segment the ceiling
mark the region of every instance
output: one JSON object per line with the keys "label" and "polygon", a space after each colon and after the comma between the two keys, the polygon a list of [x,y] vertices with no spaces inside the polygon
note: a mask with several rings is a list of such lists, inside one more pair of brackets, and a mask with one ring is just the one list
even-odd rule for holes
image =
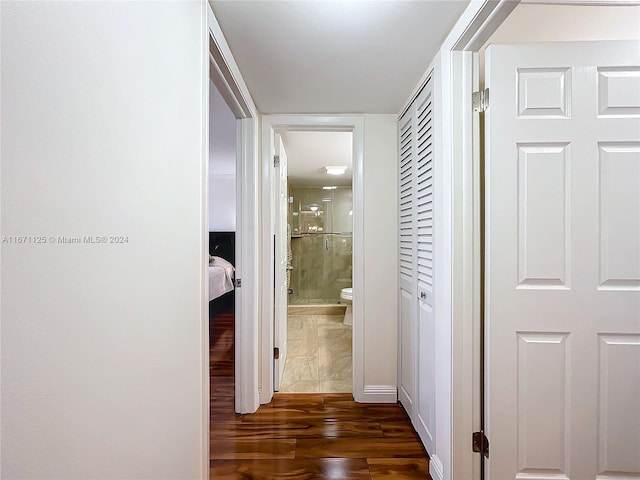
{"label": "ceiling", "polygon": [[[446,36],[468,4],[467,0],[209,0],[212,8],[244,80],[260,113],[264,114],[399,113],[424,74]],[[287,132],[282,137],[288,157],[289,179],[293,185],[351,185],[351,134],[342,132]],[[320,172],[325,165],[346,165],[350,167],[344,177],[331,177]]]}
{"label": "ceiling", "polygon": [[[289,131],[281,133],[288,162],[288,181],[293,186],[343,186],[352,184],[352,132]],[[326,175],[324,166],[344,166],[348,167],[345,175],[339,176]]]}
{"label": "ceiling", "polygon": [[468,4],[470,0],[257,0],[211,0],[212,8],[255,103],[261,114],[294,113],[399,113],[423,75],[447,34]]}

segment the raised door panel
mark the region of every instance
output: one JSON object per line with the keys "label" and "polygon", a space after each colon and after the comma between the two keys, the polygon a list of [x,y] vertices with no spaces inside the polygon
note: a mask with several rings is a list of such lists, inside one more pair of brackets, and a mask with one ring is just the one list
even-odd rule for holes
{"label": "raised door panel", "polygon": [[415,388],[416,376],[416,332],[415,328],[414,297],[410,293],[405,290],[400,290],[400,301],[399,330],[398,334],[400,346],[399,351],[398,394],[398,398],[410,417],[413,417],[414,409]]}

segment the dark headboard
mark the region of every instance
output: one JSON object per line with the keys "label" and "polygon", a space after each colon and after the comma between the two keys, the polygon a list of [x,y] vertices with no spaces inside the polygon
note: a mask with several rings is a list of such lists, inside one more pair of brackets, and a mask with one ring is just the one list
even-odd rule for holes
{"label": "dark headboard", "polygon": [[218,256],[228,261],[235,266],[235,232],[209,232],[209,251],[210,255]]}

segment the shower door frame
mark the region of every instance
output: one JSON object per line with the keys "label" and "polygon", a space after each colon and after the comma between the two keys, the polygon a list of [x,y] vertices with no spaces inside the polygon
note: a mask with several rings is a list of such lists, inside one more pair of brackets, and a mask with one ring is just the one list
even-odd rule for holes
{"label": "shower door frame", "polygon": [[352,133],[353,165],[353,291],[353,347],[352,351],[353,375],[352,383],[354,401],[364,402],[364,331],[363,314],[364,308],[363,287],[364,281],[363,176],[364,116],[318,115],[264,115],[262,119],[262,226],[262,260],[261,264],[263,273],[261,331],[260,404],[269,403],[273,396],[274,369],[272,356],[274,341],[274,315],[273,311],[274,299],[273,286],[271,282],[274,272],[274,253],[271,247],[271,240],[275,233],[272,227],[272,218],[273,212],[270,188],[273,171],[272,163],[275,133],[290,131],[331,131]]}

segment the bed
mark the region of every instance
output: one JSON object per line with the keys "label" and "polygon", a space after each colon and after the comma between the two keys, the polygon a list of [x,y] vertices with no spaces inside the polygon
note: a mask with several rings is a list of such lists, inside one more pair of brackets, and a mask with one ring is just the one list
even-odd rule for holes
{"label": "bed", "polygon": [[233,290],[234,288],[233,280],[234,276],[234,268],[231,263],[219,256],[210,256],[209,263],[209,301],[212,301]]}
{"label": "bed", "polygon": [[232,293],[234,289],[235,242],[235,232],[209,232],[209,257],[214,259],[209,265],[209,289],[210,311],[215,310],[221,310],[232,308],[235,302],[235,295]]}

